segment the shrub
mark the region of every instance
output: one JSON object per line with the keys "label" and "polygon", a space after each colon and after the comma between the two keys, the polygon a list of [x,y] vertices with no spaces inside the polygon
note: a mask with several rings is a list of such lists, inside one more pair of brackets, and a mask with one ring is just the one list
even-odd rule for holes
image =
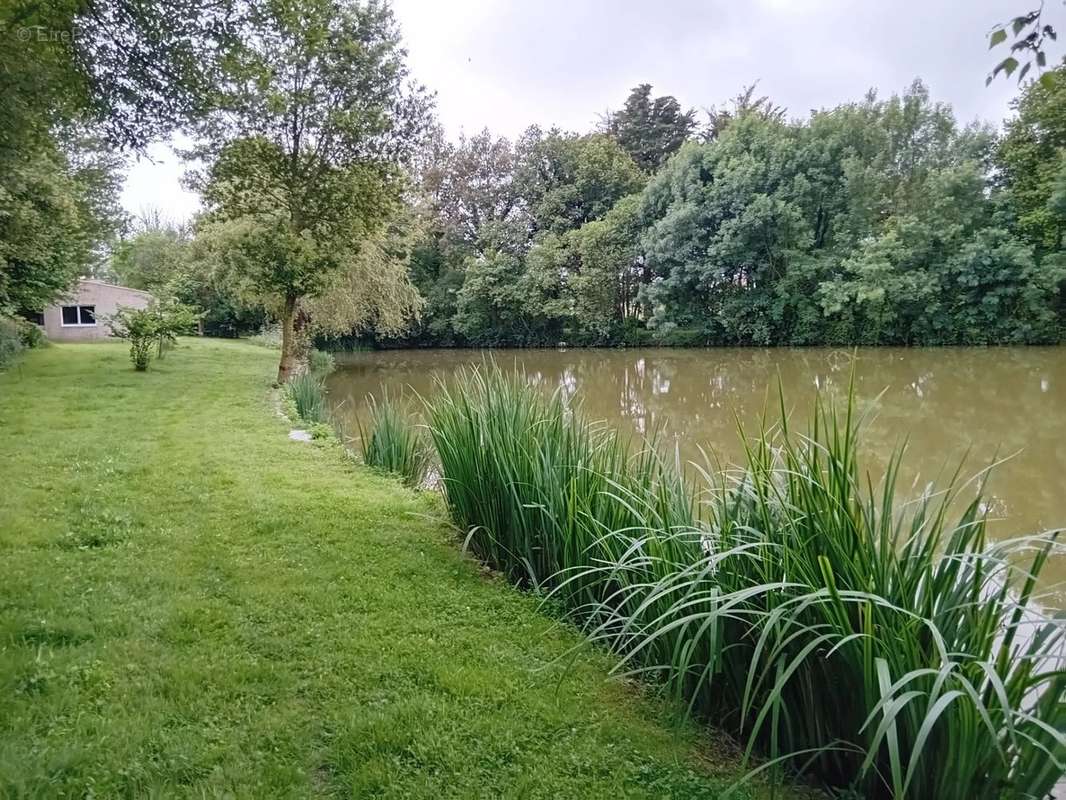
{"label": "shrub", "polygon": [[270,349],[280,350],[282,337],[280,325],[276,324],[263,325],[259,332],[249,337],[248,341],[253,344]]}
{"label": "shrub", "polygon": [[309,354],[309,369],[313,374],[325,376],[335,369],[335,358],[333,353],[316,349],[312,349]]}
{"label": "shrub", "polygon": [[293,377],[285,385],[285,395],[299,419],[309,424],[318,423],[324,423],[330,418],[325,397],[325,386],[319,378],[308,373],[304,373]]}
{"label": "shrub", "polygon": [[39,326],[28,320],[24,319],[14,319],[15,322],[18,327],[19,335],[23,344],[27,348],[35,348],[43,346],[47,343],[47,339]]}
{"label": "shrub", "polygon": [[711,341],[710,333],[700,328],[668,328],[663,329],[654,332],[654,339],[657,344],[664,347],[671,347],[686,348],[707,346]]}
{"label": "shrub", "polygon": [[315,422],[310,425],[309,430],[312,440],[321,441],[327,440],[332,438],[336,435],[334,429],[330,424],[323,422]]}
{"label": "shrub", "polygon": [[612,341],[621,346],[628,347],[645,347],[657,345],[658,341],[655,337],[655,331],[648,329],[642,321],[628,317],[622,325],[617,326],[615,333],[612,337]]}
{"label": "shrub", "polygon": [[[1046,618],[1032,602],[1037,577],[1054,543],[1053,535],[989,547],[977,497],[953,518],[958,484],[902,504],[895,495],[902,452],[896,454],[879,489],[867,481],[858,459],[861,428],[850,405],[840,414],[819,406],[804,437],[782,424],[767,427],[748,447],[746,468],[736,473],[705,469],[702,480],[714,488],[702,498],[682,483],[676,469],[644,451],[634,453],[612,433],[569,411],[558,394],[549,399],[524,383],[494,371],[468,373],[431,403],[432,435],[438,450],[447,505],[477,554],[517,581],[547,591],[597,640],[621,656],[620,670],[660,677],[695,712],[731,728],[774,764],[809,770],[829,786],[869,798],[962,798],[1046,797],[1064,771],[1066,678],[1062,656],[1064,622]],[[1036,553],[1022,569],[1016,559],[1022,548]]]}
{"label": "shrub", "polygon": [[386,396],[379,402],[372,396],[368,396],[369,418],[364,428],[363,422],[358,423],[360,440],[364,464],[382,469],[400,476],[407,485],[418,486],[424,481],[430,465],[430,450],[421,431],[403,411]]}
{"label": "shrub", "polygon": [[157,346],[157,357],[163,359],[166,349],[177,343],[177,336],[192,333],[200,316],[199,312],[192,306],[184,304],[172,299],[152,302],[147,311],[155,316],[155,339]]}
{"label": "shrub", "polygon": [[163,358],[165,347],[176,342],[177,335],[188,332],[196,321],[198,315],[192,307],[172,301],[154,302],[144,309],[120,307],[109,322],[113,335],[130,340],[130,357],[136,371],[147,371],[151,358],[151,348],[156,345],[159,358]]}
{"label": "shrub", "polygon": [[156,339],[157,323],[155,316],[146,309],[120,308],[113,316],[110,322],[112,334],[130,340],[130,359],[136,371],[147,371],[150,362],[152,346]]}
{"label": "shrub", "polygon": [[0,316],[0,369],[10,365],[26,347],[20,326],[15,320]]}
{"label": "shrub", "polygon": [[153,342],[153,338],[137,335],[130,335],[130,359],[136,371],[147,371],[151,358],[151,350]]}

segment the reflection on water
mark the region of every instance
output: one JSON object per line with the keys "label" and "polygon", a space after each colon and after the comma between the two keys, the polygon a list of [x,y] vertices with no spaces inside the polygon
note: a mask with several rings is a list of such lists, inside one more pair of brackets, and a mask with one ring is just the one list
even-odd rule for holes
{"label": "reflection on water", "polygon": [[[659,429],[684,459],[701,460],[700,447],[725,462],[736,462],[741,455],[736,422],[753,429],[763,415],[777,419],[777,386],[780,381],[794,426],[807,420],[816,391],[826,400],[842,400],[853,374],[859,406],[872,414],[864,440],[866,461],[875,478],[895,446],[907,440],[906,480],[912,482],[911,496],[953,469],[966,453],[967,476],[999,458],[1011,457],[995,470],[986,491],[993,535],[1001,538],[1066,526],[1066,347],[1043,348],[827,349],[576,350],[490,351],[501,366],[517,366],[536,381],[576,397],[587,415],[641,435]],[[490,353],[476,350],[425,350],[358,353],[340,358],[337,371],[329,378],[330,398],[342,416],[360,413],[367,393],[414,391],[429,397],[438,376],[446,379],[461,365],[481,363]],[[1046,575],[1052,581],[1066,580],[1066,557],[1056,556]]]}

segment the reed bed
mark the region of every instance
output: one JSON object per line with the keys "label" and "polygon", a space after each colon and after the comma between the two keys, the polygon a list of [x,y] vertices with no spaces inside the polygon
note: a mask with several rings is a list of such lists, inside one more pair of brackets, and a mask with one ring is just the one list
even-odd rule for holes
{"label": "reed bed", "polygon": [[310,373],[302,373],[291,378],[284,386],[285,397],[299,418],[308,424],[325,423],[329,420],[329,411],[325,396],[325,387],[321,378]]}
{"label": "reed bed", "polygon": [[1054,534],[990,546],[978,490],[967,503],[960,495],[975,488],[956,477],[908,502],[897,496],[902,448],[877,485],[866,476],[859,459],[862,426],[850,401],[840,410],[818,405],[805,434],[792,430],[785,419],[746,438],[746,462],[740,470],[703,468],[698,483],[712,488],[699,492],[652,446],[633,447],[614,431],[582,419],[558,393],[550,397],[513,375],[493,367],[465,372],[452,386],[442,385],[428,409],[448,507],[474,553],[516,581],[560,602],[591,638],[619,654],[619,670],[663,681],[693,713],[733,731],[767,770],[805,772],[846,797],[967,799],[1047,798],[1066,767],[1066,681],[1063,621],[1042,614],[1034,598],[1039,573],[1056,542]]}
{"label": "reed bed", "polygon": [[329,351],[325,351],[317,349],[311,349],[308,355],[308,371],[312,374],[317,376],[324,377],[333,372],[336,367],[336,362],[334,354]]}
{"label": "reed bed", "polygon": [[364,463],[397,475],[408,485],[417,486],[423,483],[430,467],[432,451],[421,428],[409,417],[399,405],[385,396],[380,401],[368,396],[368,423],[357,422],[360,442]]}

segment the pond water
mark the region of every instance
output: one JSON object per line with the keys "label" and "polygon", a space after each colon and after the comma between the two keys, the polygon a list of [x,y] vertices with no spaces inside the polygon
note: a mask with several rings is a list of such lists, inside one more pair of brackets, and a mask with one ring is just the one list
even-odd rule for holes
{"label": "pond water", "polygon": [[[589,418],[606,420],[621,430],[641,434],[661,429],[665,443],[677,447],[683,459],[705,463],[700,448],[727,463],[737,463],[742,455],[736,420],[754,431],[764,412],[777,419],[777,382],[782,386],[793,427],[804,429],[816,393],[840,401],[854,373],[858,405],[870,414],[864,441],[865,464],[876,479],[894,448],[907,439],[904,494],[913,498],[930,482],[941,484],[965,456],[964,474],[967,478],[998,459],[1008,459],[994,469],[986,489],[991,534],[999,539],[1066,526],[1066,347],[1039,348],[797,349],[467,350],[415,350],[356,353],[338,357],[338,368],[328,379],[330,401],[352,436],[367,394],[414,392],[430,398],[437,378],[447,379],[457,368],[493,358],[503,367],[517,367],[536,381],[574,396]],[[1066,580],[1066,556],[1058,555],[1045,571],[1045,588]],[[1066,608],[1066,593],[1058,589],[1043,603]]]}

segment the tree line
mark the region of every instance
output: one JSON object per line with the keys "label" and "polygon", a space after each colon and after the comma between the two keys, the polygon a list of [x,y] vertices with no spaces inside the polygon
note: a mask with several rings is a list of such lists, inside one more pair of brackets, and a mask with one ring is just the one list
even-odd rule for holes
{"label": "tree line", "polygon": [[[959,124],[948,105],[935,102],[920,81],[885,100],[874,95],[796,120],[749,89],[697,131],[691,114],[677,113],[673,98],[650,99],[647,85],[635,89],[623,108],[596,131],[580,135],[532,128],[514,144],[486,132],[444,148],[422,181],[429,232],[411,257],[411,276],[428,302],[422,320],[406,341],[440,344],[513,345],[640,343],[759,345],[868,344],[971,344],[1056,342],[1062,338],[1066,167],[1066,70],[1025,87],[1001,135],[988,126]],[[673,107],[665,119],[655,111]]]}
{"label": "tree line", "polygon": [[[382,331],[344,319],[318,332],[341,342],[388,346],[715,345],[915,345],[1049,343],[1061,341],[1065,319],[1063,235],[1066,227],[1066,73],[1061,67],[1023,89],[1001,134],[989,125],[960,125],[949,106],[935,101],[921,82],[883,100],[874,94],[797,120],[751,87],[701,120],[670,97],[653,97],[649,85],[636,87],[619,111],[585,134],[531,127],[514,142],[486,131],[451,142],[432,126],[410,165],[405,196],[382,232],[377,262],[403,270],[416,292],[396,311],[411,321]],[[189,231],[152,227],[120,245],[113,264],[124,281],[152,288],[151,264],[177,258],[189,270],[211,226],[201,222]],[[192,300],[214,311],[221,333],[264,321],[219,290],[208,297],[211,279],[191,282]],[[162,237],[172,243],[167,256],[149,256]],[[218,275],[200,259],[205,275]]]}
{"label": "tree line", "polygon": [[[1066,68],[1060,66],[1023,85],[1004,129],[962,123],[919,82],[885,99],[875,94],[798,119],[750,86],[727,104],[698,113],[643,83],[590,132],[531,127],[514,142],[486,131],[451,142],[434,120],[432,96],[409,76],[400,32],[386,3],[341,0],[185,0],[37,3],[19,0],[0,13],[0,103],[8,121],[0,140],[0,315],[40,309],[81,274],[100,274],[200,308],[205,333],[236,336],[277,321],[284,335],[279,380],[288,376],[311,339],[390,346],[954,344],[1047,343],[1063,340],[1066,270]],[[162,213],[135,222],[124,218],[115,201],[122,156],[179,129],[190,138],[188,183],[202,194],[204,209],[193,221],[173,223]]]}

